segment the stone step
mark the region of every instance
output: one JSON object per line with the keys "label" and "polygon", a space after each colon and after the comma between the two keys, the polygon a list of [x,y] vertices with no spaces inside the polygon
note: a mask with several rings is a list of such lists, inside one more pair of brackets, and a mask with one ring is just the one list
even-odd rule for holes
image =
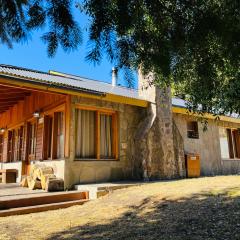
{"label": "stone step", "polygon": [[144,183],[142,182],[130,182],[124,181],[122,182],[103,183],[89,184],[78,184],[74,186],[75,190],[81,191],[85,191],[89,192],[89,199],[96,199],[100,197],[104,196],[111,192],[115,190],[122,189],[130,187],[142,185]]}
{"label": "stone step", "polygon": [[76,205],[81,205],[89,201],[88,199],[81,199],[83,200],[78,200],[62,202],[46,204],[31,206],[14,208],[5,210],[0,210],[0,217],[3,217],[17,215],[27,214],[40,212],[59,209],[66,208]]}

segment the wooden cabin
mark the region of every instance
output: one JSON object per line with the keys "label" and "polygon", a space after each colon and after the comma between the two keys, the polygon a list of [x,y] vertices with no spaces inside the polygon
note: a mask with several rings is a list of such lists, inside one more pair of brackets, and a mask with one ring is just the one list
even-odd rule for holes
{"label": "wooden cabin", "polygon": [[31,164],[43,163],[47,166],[52,166],[57,177],[64,178],[65,187],[69,188],[78,183],[99,182],[113,180],[130,179],[132,174],[132,167],[129,161],[132,142],[131,138],[141,118],[145,113],[148,102],[138,97],[137,91],[75,76],[53,72],[47,73],[5,65],[0,65],[0,169],[18,169],[17,181],[19,182],[23,175],[28,175]]}
{"label": "wooden cabin", "polygon": [[[76,184],[138,179],[147,179],[177,178],[186,176],[184,153],[190,153],[199,154],[201,163],[201,175],[227,174],[238,173],[240,169],[240,135],[238,130],[240,126],[240,120],[235,117],[222,117],[220,122],[214,121],[213,117],[209,116],[209,131],[202,132],[200,123],[188,115],[184,104],[171,98],[170,91],[163,91],[154,85],[148,88],[140,87],[139,91],[115,85],[116,79],[110,84],[80,77],[51,71],[48,73],[6,65],[0,65],[0,169],[16,169],[18,183],[24,175],[28,175],[31,165],[40,163],[53,168],[56,176],[64,180],[65,188],[71,189]],[[149,81],[140,75],[139,82],[143,84]]]}

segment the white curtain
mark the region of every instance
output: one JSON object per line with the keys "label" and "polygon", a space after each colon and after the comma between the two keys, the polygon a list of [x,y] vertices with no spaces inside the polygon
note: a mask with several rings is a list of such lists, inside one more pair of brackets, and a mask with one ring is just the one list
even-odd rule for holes
{"label": "white curtain", "polygon": [[58,146],[57,149],[57,158],[59,159],[64,157],[64,116],[63,112],[58,112],[57,115],[57,145]]}
{"label": "white curtain", "polygon": [[100,117],[100,154],[101,158],[111,158],[113,157],[112,150],[112,129],[112,117],[111,115],[107,115],[101,114]]}
{"label": "white curtain", "polygon": [[93,111],[81,110],[77,110],[76,117],[76,126],[77,130],[76,139],[76,157],[81,158],[94,158],[96,157],[95,146],[95,112]]}

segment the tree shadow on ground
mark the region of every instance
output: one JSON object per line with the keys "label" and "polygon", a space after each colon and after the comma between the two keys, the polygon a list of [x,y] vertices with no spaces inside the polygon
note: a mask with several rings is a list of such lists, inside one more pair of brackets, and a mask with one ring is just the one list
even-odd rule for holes
{"label": "tree shadow on ground", "polygon": [[128,211],[123,215],[115,219],[108,223],[102,224],[96,223],[95,225],[91,224],[70,228],[70,229],[51,236],[48,240],[76,239],[87,240],[92,239],[96,240],[109,239],[125,239],[150,240],[154,239],[169,240],[195,240],[204,239],[211,240],[215,239],[219,240],[240,239],[240,196],[229,196],[229,191],[214,196],[208,193],[199,194],[194,195],[189,198],[185,198],[174,200],[161,200],[154,198],[150,198],[144,199],[140,205],[136,206],[130,206]]}

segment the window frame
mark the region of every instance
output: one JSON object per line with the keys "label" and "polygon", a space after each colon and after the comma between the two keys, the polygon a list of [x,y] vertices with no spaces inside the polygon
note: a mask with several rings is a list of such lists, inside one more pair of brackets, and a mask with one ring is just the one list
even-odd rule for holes
{"label": "window frame", "polygon": [[[24,160],[25,144],[25,127],[24,122],[22,122],[18,124],[10,127],[7,129],[6,134],[1,134],[4,136],[3,143],[3,149],[4,147],[5,143],[6,145],[6,156],[4,153],[4,149],[3,152],[3,162],[8,163],[20,162]],[[11,145],[10,147],[9,137],[9,133],[11,133],[12,134]],[[20,133],[22,133],[23,134],[21,136]],[[21,148],[18,147],[21,146]],[[5,158],[5,162],[4,160]]]}
{"label": "window frame", "polygon": [[[237,150],[236,143],[237,145],[237,141],[234,135],[235,130],[236,131],[240,131],[238,128],[222,127],[220,125],[220,128],[224,129],[226,131],[228,146],[228,151],[229,157],[227,158],[223,158],[221,154],[221,159],[224,160],[240,160],[240,154],[239,157],[237,151],[239,151],[240,151],[240,146],[238,146],[239,149]],[[221,143],[220,145],[220,150],[221,148]],[[240,133],[238,133],[239,135],[240,138]],[[230,132],[230,136],[229,134]],[[229,138],[230,137],[232,138]]]}
{"label": "window frame", "polygon": [[23,160],[24,144],[24,125],[21,125],[10,131],[14,131],[14,140],[13,145],[14,143],[13,150],[13,162],[18,162]]}
{"label": "window frame", "polygon": [[[66,116],[65,105],[62,104],[58,106],[43,113],[44,122],[43,139],[43,148],[42,159],[43,161],[52,160],[60,160],[64,158],[65,158],[65,152],[66,132]],[[59,158],[58,157],[57,140],[58,142],[58,132],[57,115],[58,113],[62,113],[63,115],[63,126],[64,144],[63,157]],[[45,135],[46,127],[46,123],[45,121],[46,117],[48,117],[52,118],[52,129],[51,127],[52,132],[50,133],[51,139],[51,149],[48,149],[48,147],[47,145],[49,141],[49,139],[48,138],[46,143],[45,141],[46,141]],[[47,155],[47,150],[50,150],[50,156],[51,154],[50,158],[48,153]]]}
{"label": "window frame", "polygon": [[[27,157],[29,162],[37,160],[36,159],[36,155],[37,139],[37,134],[38,124],[38,120],[35,118],[30,119],[32,120],[27,121],[27,140],[26,138],[27,144]],[[30,127],[34,125],[35,125],[34,130],[34,139],[32,140],[32,137],[30,134]],[[33,150],[34,148],[34,152],[33,153],[31,148],[32,148],[31,139],[33,142],[34,144]]]}
{"label": "window frame", "polygon": [[[111,109],[101,108],[90,106],[85,106],[76,104],[75,106],[75,110],[84,110],[90,111],[94,111],[95,113],[95,139],[96,149],[95,158],[81,158],[76,156],[76,153],[75,156],[75,160],[86,161],[90,160],[91,161],[115,161],[119,159],[118,151],[119,153],[118,146],[119,142],[118,135],[118,115],[117,111]],[[112,128],[113,138],[112,142],[113,152],[113,157],[111,158],[101,158],[100,153],[100,116],[101,114],[105,115],[109,115],[112,116]],[[75,124],[75,135],[77,132],[77,124]],[[75,141],[75,151],[76,149],[76,139]],[[75,118],[77,113],[76,111],[75,111]]]}
{"label": "window frame", "polygon": [[[187,127],[186,125],[187,129],[187,138],[192,139],[199,139],[199,131],[198,122],[193,120],[189,120],[188,122],[187,120]],[[193,127],[193,123],[195,125],[194,127],[195,129],[193,130],[189,129],[190,123]],[[192,135],[189,133],[193,133]]]}
{"label": "window frame", "polygon": [[0,134],[0,162],[4,163],[3,162],[3,158],[4,148],[4,143],[5,137],[4,139],[4,134]]}

